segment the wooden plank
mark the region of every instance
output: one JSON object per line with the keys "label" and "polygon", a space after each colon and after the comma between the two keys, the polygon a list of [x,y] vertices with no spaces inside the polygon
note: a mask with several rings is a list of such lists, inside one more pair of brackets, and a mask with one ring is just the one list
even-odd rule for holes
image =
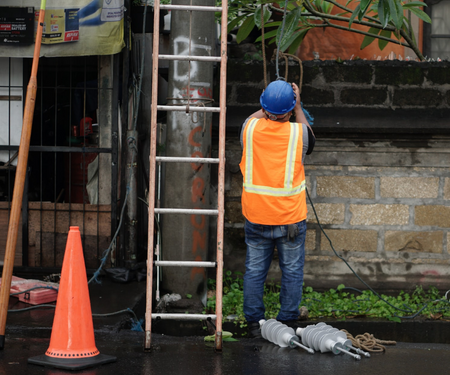
{"label": "wooden plank", "polygon": [[29,253],[33,251],[33,255],[34,266],[51,267],[58,267],[62,265],[63,257],[68,233],[70,226],[78,226],[82,237],[86,266],[89,268],[97,268],[100,263],[100,259],[104,250],[108,247],[111,237],[111,222],[110,205],[101,205],[75,204],[42,202],[30,202],[29,207]]}
{"label": "wooden plank", "polygon": [[[100,205],[97,211],[97,206],[93,205],[73,204],[59,203],[55,205],[54,203],[43,203],[41,208],[40,202],[30,202],[29,209],[29,234],[31,238],[36,231],[63,233],[68,233],[70,226],[78,226],[82,235],[89,235],[110,236],[111,226],[111,222],[110,205]],[[30,240],[30,245],[34,244],[31,239]]]}
{"label": "wooden plank", "polygon": [[0,95],[0,101],[22,101],[22,96],[18,95]]}
{"label": "wooden plank", "polygon": [[[61,267],[62,265],[67,239],[67,233],[62,233],[36,232],[36,259],[36,263],[40,263],[40,266],[45,267]],[[95,269],[99,267],[104,250],[107,249],[110,243],[110,237],[86,235],[88,236],[82,236],[82,245],[86,268]],[[106,265],[110,264],[109,259]]]}
{"label": "wooden plank", "polygon": [[[90,268],[98,268],[104,250],[108,248],[111,238],[111,205],[97,205],[42,202],[29,202],[29,267],[61,267],[68,233],[70,226],[79,226],[82,237],[86,266]],[[4,258],[6,243],[10,204],[6,202],[0,202],[0,228],[5,229],[0,231],[0,263]],[[22,226],[20,222],[14,266],[22,266]]]}
{"label": "wooden plank", "polygon": [[35,234],[35,250],[35,262],[36,266],[47,267],[55,267],[62,266],[63,257],[67,240],[67,234],[58,233],[50,232],[44,232],[36,231]]}
{"label": "wooden plank", "polygon": [[[90,211],[111,212],[111,205],[95,205],[79,203],[56,203],[56,209],[59,211]],[[29,202],[29,210],[49,210],[53,211],[55,209],[55,203],[49,202],[39,202],[33,201],[35,202]],[[6,202],[0,202],[0,203],[8,203]]]}

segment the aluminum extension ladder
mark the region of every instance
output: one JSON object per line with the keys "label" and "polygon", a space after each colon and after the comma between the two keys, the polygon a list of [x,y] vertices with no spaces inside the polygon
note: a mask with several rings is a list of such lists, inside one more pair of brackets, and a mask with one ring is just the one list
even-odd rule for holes
{"label": "aluminum extension ladder", "polygon": [[[152,318],[171,319],[184,319],[199,320],[216,319],[215,351],[222,351],[222,321],[223,241],[224,207],[225,141],[226,103],[227,30],[228,3],[224,0],[221,7],[182,5],[160,5],[160,0],[154,0],[154,21],[152,71],[151,135],[150,158],[149,193],[148,247],[147,270],[147,291],[145,323],[145,337],[144,350],[148,352],[151,348],[151,328]],[[189,107],[189,111],[206,112],[219,112],[219,149],[218,158],[167,157],[156,157],[157,124],[157,111],[186,111],[188,106],[167,106],[157,105],[158,79],[158,60],[175,60],[221,62],[220,77],[220,84],[219,107]],[[215,314],[152,314],[152,300],[153,266],[179,266],[181,262],[183,266],[198,267],[216,267],[216,309]],[[216,262],[196,261],[154,261],[154,214],[162,214],[174,213],[189,214],[217,215],[217,249]],[[218,164],[218,209],[183,209],[155,208],[155,202],[156,162],[213,163]],[[159,17],[160,9],[211,12],[221,12],[221,45],[219,57],[205,56],[165,55],[159,55],[159,37],[160,21]]]}

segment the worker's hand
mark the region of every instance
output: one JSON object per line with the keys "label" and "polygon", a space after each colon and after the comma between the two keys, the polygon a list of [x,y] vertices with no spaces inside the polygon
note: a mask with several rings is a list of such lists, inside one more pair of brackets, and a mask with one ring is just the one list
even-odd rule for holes
{"label": "worker's hand", "polygon": [[301,100],[299,87],[294,83],[292,83],[292,87],[294,92],[296,96],[296,106],[300,107],[301,109]]}

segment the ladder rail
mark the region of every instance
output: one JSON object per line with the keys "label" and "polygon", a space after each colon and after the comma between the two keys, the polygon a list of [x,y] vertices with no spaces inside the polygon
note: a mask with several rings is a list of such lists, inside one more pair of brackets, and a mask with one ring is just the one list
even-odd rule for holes
{"label": "ladder rail", "polygon": [[149,203],[148,212],[149,216],[148,225],[148,238],[147,259],[146,302],[145,325],[145,334],[144,351],[151,351],[151,337],[152,309],[153,259],[154,237],[155,194],[156,176],[156,164],[154,161],[156,157],[157,114],[158,74],[159,60],[158,62],[159,48],[159,38],[160,20],[159,16],[160,10],[160,0],[154,1],[154,21],[153,44],[152,71],[151,115],[150,148],[149,162],[150,166],[149,175]]}
{"label": "ladder rail", "polygon": [[219,104],[221,110],[219,116],[219,158],[218,181],[218,207],[219,213],[217,221],[217,243],[216,260],[217,264],[216,273],[216,324],[215,347],[217,351],[222,351],[222,305],[223,283],[223,245],[224,223],[224,204],[225,182],[225,147],[226,113],[226,85],[227,63],[227,36],[228,14],[228,1],[222,2],[221,29],[221,52],[220,83]]}
{"label": "ladder rail", "polygon": [[[226,80],[227,58],[227,28],[228,2],[223,2],[222,7],[184,6],[178,5],[160,5],[160,0],[155,0],[154,7],[153,55],[152,62],[151,126],[150,136],[151,140],[150,152],[149,191],[148,224],[147,285],[145,323],[145,334],[144,351],[151,351],[151,330],[152,318],[177,319],[196,319],[196,314],[152,314],[152,300],[153,264],[180,266],[182,262],[186,266],[193,266],[216,267],[216,315],[201,314],[203,319],[216,319],[215,351],[222,352],[222,335],[223,253],[224,215],[225,171],[225,138],[226,116]],[[191,210],[199,214],[217,215],[217,237],[216,262],[206,262],[202,265],[197,262],[158,261],[154,262],[154,213],[186,213],[186,209],[155,209],[156,161],[157,163],[166,162],[218,163],[218,187],[217,210],[201,210],[197,209]],[[220,76],[219,108],[211,107],[181,106],[157,106],[158,83],[159,51],[159,34],[160,24],[159,15],[160,9],[211,11],[222,11],[221,28],[220,57],[169,56],[163,55],[163,59],[174,60],[221,61]],[[198,158],[182,158],[188,160],[170,160],[171,158],[156,157],[157,114],[158,110],[176,111],[219,112],[219,157],[215,159],[209,158],[202,160]]]}

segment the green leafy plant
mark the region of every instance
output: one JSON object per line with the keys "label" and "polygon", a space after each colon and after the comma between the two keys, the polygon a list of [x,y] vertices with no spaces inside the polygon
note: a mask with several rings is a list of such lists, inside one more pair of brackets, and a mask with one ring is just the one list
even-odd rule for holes
{"label": "green leafy plant", "polygon": [[[292,54],[298,49],[308,31],[314,28],[332,27],[338,29],[361,34],[365,36],[360,48],[365,48],[377,39],[379,47],[382,51],[388,43],[395,43],[412,49],[420,60],[425,59],[417,45],[411,22],[411,13],[425,22],[431,23],[431,18],[420,8],[428,6],[423,1],[396,0],[350,0],[344,5],[334,0],[311,0],[289,1],[287,5],[287,14],[282,39],[281,34],[282,17],[285,1],[281,0],[270,1],[264,0],[253,1],[249,0],[230,0],[229,5],[229,11],[228,32],[238,27],[236,38],[238,44],[246,39],[256,26],[259,30],[263,25],[266,30],[265,39],[270,43],[277,43],[281,52],[287,51]],[[368,27],[367,31],[354,28],[355,23]],[[333,8],[337,8],[341,13],[332,14]],[[355,4],[354,9],[348,7],[351,3]],[[256,40],[261,41],[262,37]]]}
{"label": "green leafy plant", "polygon": [[[400,322],[404,319],[410,319],[418,317],[428,319],[443,319],[450,318],[450,302],[442,296],[437,288],[431,287],[426,291],[418,285],[412,293],[400,291],[398,295],[393,296],[381,295],[382,300],[370,290],[360,291],[353,288],[348,288],[341,284],[337,288],[322,292],[315,291],[309,286],[303,287],[303,296],[301,306],[307,306],[309,313],[309,319],[334,318],[338,319],[367,318],[377,318]],[[232,317],[233,321],[241,327],[245,327],[246,323],[243,311],[243,284],[242,273],[227,271],[224,276],[223,299],[223,318]],[[266,319],[276,318],[280,307],[279,301],[280,285],[270,281],[264,288],[264,303],[266,307]],[[207,300],[206,311],[214,311],[216,303],[215,295]],[[215,280],[210,279],[208,285],[210,290],[215,290]]]}
{"label": "green leafy plant", "polygon": [[340,285],[336,290],[332,289],[322,293],[314,292],[311,287],[306,287],[303,296],[302,304],[309,308],[310,318],[330,317],[343,319],[348,318],[362,317],[383,318],[400,322],[401,318],[406,319],[417,317],[436,319],[443,317],[450,317],[450,306],[447,300],[442,298],[436,288],[432,287],[428,291],[424,291],[422,287],[418,286],[411,294],[402,291],[396,296],[381,295],[382,300],[370,290],[360,291]]}
{"label": "green leafy plant", "polygon": [[[234,278],[231,271],[227,271],[224,273],[223,288],[223,296],[222,300],[223,312],[223,316],[236,316],[235,322],[241,322],[243,328],[245,324],[243,309],[243,284],[242,273],[236,272]],[[206,311],[215,311],[216,305],[216,297],[215,295],[207,299]],[[215,290],[215,280],[209,278],[208,285],[209,290]]]}

